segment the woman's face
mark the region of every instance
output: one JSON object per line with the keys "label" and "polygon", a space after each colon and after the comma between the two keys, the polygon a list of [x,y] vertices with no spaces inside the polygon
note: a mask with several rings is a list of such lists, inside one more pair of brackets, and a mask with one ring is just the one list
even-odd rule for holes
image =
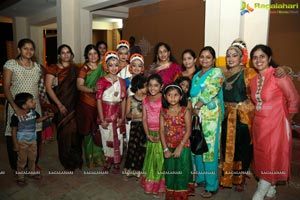
{"label": "woman's face", "polygon": [[100,44],[98,47],[98,49],[100,53],[101,56],[104,56],[105,52],[106,54],[107,49],[105,45],[104,44]]}
{"label": "woman's face", "polygon": [[168,51],[166,47],[162,45],[162,47],[161,45],[158,49],[158,53],[157,57],[158,55],[158,60],[161,62],[168,62],[169,60],[170,55],[170,51]]}
{"label": "woman's face", "polygon": [[119,71],[119,60],[115,58],[112,58],[108,60],[107,65],[107,69],[109,73],[113,75],[117,75]]}
{"label": "woman's face", "polygon": [[60,55],[61,62],[70,62],[72,60],[72,56],[70,51],[69,48],[65,47],[63,48],[62,48],[59,57]]}
{"label": "woman's face", "polygon": [[88,53],[88,61],[91,63],[97,63],[99,59],[99,56],[96,50],[95,49],[91,49]]}
{"label": "woman's face", "polygon": [[20,55],[22,58],[31,59],[34,55],[35,51],[33,45],[30,43],[26,43],[20,48],[18,48],[18,52],[19,50]]}
{"label": "woman's face", "polygon": [[140,60],[136,59],[134,60],[130,63],[131,71],[133,75],[141,74],[143,70],[144,67],[142,62]]}
{"label": "woman's face", "polygon": [[204,68],[212,68],[214,65],[215,60],[212,55],[208,50],[203,50],[205,51],[202,51],[199,57],[199,62],[203,69]]}
{"label": "woman's face", "polygon": [[226,63],[229,68],[231,68],[236,67],[240,65],[242,61],[242,58],[235,49],[229,49],[226,54]]}
{"label": "woman's face", "polygon": [[257,50],[253,53],[252,61],[254,68],[260,72],[261,73],[268,69],[269,68],[269,64],[271,57],[267,57],[269,56],[260,49],[259,49]]}
{"label": "woman's face", "polygon": [[194,58],[191,54],[187,52],[187,54],[186,52],[183,56],[183,64],[186,69],[189,69],[195,67],[196,62],[196,58]]}

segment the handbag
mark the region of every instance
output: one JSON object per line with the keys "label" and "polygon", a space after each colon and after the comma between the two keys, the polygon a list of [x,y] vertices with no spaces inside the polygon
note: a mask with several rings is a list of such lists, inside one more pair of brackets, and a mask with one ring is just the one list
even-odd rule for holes
{"label": "handbag", "polygon": [[208,147],[206,141],[204,137],[201,123],[199,123],[199,116],[195,116],[194,114],[192,121],[192,132],[190,137],[191,151],[196,155],[201,155],[206,152],[208,152]]}

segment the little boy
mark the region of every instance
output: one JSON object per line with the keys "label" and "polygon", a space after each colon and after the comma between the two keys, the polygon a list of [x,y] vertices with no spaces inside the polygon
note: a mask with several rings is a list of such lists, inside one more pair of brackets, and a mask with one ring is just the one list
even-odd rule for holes
{"label": "little boy", "polygon": [[126,40],[120,40],[117,45],[117,50],[120,64],[121,70],[118,74],[119,77],[124,79],[128,78],[132,76],[129,70],[129,63],[130,51],[129,42]]}
{"label": "little boy", "polygon": [[[40,175],[39,172],[35,171],[35,162],[37,154],[36,133],[36,124],[49,118],[54,116],[54,114],[50,113],[46,116],[41,117],[35,110],[36,106],[36,102],[34,100],[32,95],[28,93],[20,93],[15,96],[15,102],[17,106],[25,110],[28,113],[24,116],[18,117],[15,113],[11,118],[11,123],[10,125],[12,129],[12,136],[14,147],[14,151],[16,151],[18,155],[17,166],[17,171],[16,173],[18,178],[16,183],[20,186],[26,185],[25,178],[25,174],[29,174],[29,177],[36,179],[40,179]],[[24,171],[26,164],[28,165],[28,172]]]}

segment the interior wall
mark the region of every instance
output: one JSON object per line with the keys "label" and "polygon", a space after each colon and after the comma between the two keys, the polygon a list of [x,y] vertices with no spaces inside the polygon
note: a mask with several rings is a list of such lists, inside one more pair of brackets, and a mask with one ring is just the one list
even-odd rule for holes
{"label": "interior wall", "polygon": [[[273,52],[273,57],[276,62],[280,65],[284,65],[291,66],[295,74],[300,75],[300,61],[299,57],[300,33],[300,28],[299,24],[300,20],[300,9],[296,9],[297,13],[291,14],[293,13],[286,14],[274,13],[270,14],[270,23],[269,30],[268,45],[272,48]],[[295,78],[293,80],[299,95],[300,93],[300,76],[299,79]],[[280,3],[298,3],[298,0],[281,0]],[[298,113],[294,119],[300,123],[300,113]]]}
{"label": "interior wall", "polygon": [[141,46],[145,59],[146,66],[152,63],[153,57],[153,49],[156,44],[161,41],[168,43],[171,46],[172,52],[179,63],[181,63],[181,53],[188,48],[193,49],[198,54],[200,49],[204,46],[204,28],[205,6],[205,2],[201,0],[191,0],[187,3],[181,0],[165,0],[154,4],[129,9],[129,18],[123,20],[123,38],[128,40],[130,36],[135,36],[137,45]]}

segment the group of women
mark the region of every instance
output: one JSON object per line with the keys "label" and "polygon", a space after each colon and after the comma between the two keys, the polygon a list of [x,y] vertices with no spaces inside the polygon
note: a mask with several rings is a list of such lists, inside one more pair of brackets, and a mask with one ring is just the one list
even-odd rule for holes
{"label": "group of women", "polygon": [[[182,54],[182,67],[177,64],[171,52],[170,46],[165,43],[158,43],[154,50],[153,64],[147,72],[151,74],[156,73],[161,76],[165,86],[181,76],[188,77],[192,84],[186,86],[190,89],[190,97],[193,114],[200,116],[204,134],[208,147],[208,152],[201,155],[192,155],[197,170],[195,181],[197,185],[205,184],[205,190],[201,193],[202,197],[210,197],[218,191],[219,185],[223,187],[231,187],[236,184],[236,191],[242,191],[253,156],[253,169],[255,174],[259,179],[257,190],[252,198],[256,200],[267,198],[272,199],[276,194],[275,184],[279,181],[287,181],[290,175],[291,135],[291,122],[293,115],[298,112],[299,96],[284,67],[277,67],[272,60],[272,51],[267,45],[257,45],[251,50],[250,59],[254,68],[246,67],[248,54],[245,42],[241,40],[235,40],[226,51],[226,68],[225,72],[215,66],[216,57],[214,49],[208,46],[201,49],[198,60],[200,68],[196,67],[197,57],[193,50],[187,49]],[[98,147],[87,145],[97,136],[98,128],[95,92],[96,81],[105,74],[101,64],[103,56],[95,45],[87,45],[84,52],[85,62],[78,71],[73,61],[74,55],[71,48],[65,44],[58,47],[58,64],[50,65],[46,73],[45,86],[51,103],[55,104],[59,111],[55,117],[54,122],[56,123],[59,154],[59,158],[65,169],[74,170],[83,166],[81,143],[83,136],[85,149]],[[42,70],[34,59],[35,44],[29,39],[22,39],[18,46],[19,56],[15,59],[9,60],[4,66],[4,89],[7,100],[7,125],[5,134],[7,139],[7,146],[10,164],[13,170],[16,156],[12,150],[11,136],[9,124],[10,115],[14,112],[18,115],[24,114],[22,110],[15,105],[12,97],[19,92],[30,92],[39,103],[39,91],[38,86],[43,78]],[[93,155],[94,160],[88,161],[89,153],[85,154],[86,161],[92,163],[104,164],[102,150],[97,155]],[[221,145],[224,159],[220,181],[218,175],[219,151]],[[103,43],[98,43],[99,48],[107,49],[107,45]],[[40,112],[40,106],[37,102],[37,111]]]}

